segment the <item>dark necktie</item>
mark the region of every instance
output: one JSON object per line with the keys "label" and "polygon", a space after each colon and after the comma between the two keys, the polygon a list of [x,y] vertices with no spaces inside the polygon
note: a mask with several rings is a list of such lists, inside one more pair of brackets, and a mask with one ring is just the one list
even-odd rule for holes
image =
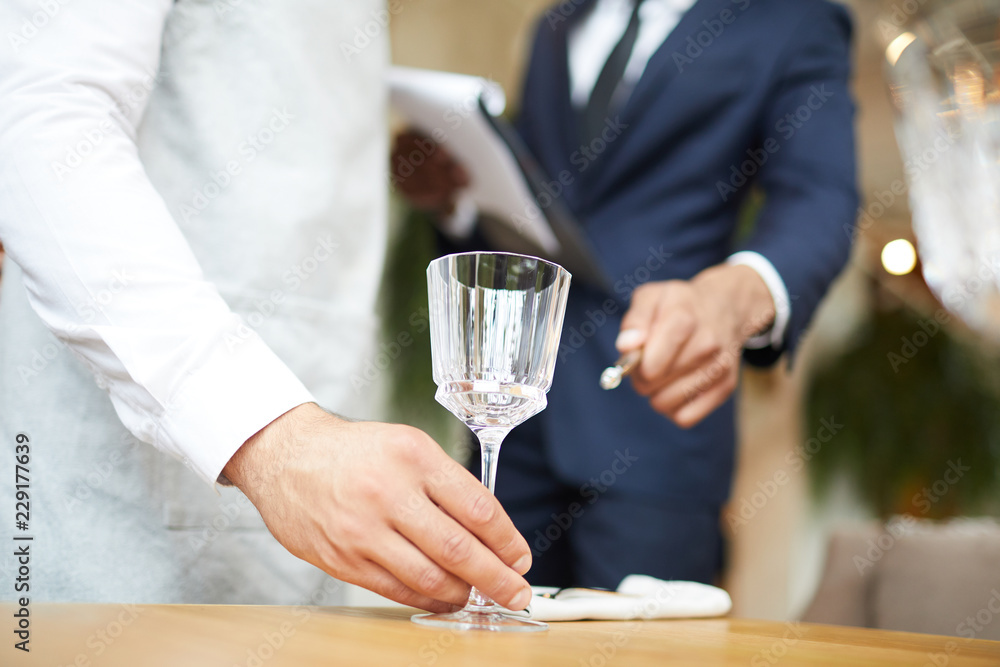
{"label": "dark necktie", "polygon": [[582,136],[584,143],[588,144],[600,135],[615,105],[615,94],[619,87],[635,44],[639,29],[639,10],[643,0],[633,0],[635,5],[628,24],[621,38],[612,51],[599,75],[587,104],[582,113]]}

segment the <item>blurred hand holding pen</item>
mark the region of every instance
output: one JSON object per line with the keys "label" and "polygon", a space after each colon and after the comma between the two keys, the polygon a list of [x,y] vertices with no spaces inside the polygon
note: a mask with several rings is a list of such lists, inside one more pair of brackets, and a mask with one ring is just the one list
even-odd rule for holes
{"label": "blurred hand holding pen", "polygon": [[600,386],[605,390],[611,390],[617,388],[621,383],[623,378],[632,373],[638,366],[642,357],[642,348],[646,337],[645,333],[633,328],[628,328],[621,331],[615,341],[615,345],[621,355],[614,365],[605,369],[602,373],[600,379]]}
{"label": "blurred hand holding pen", "polygon": [[621,383],[622,379],[630,374],[638,365],[641,359],[641,348],[630,351],[624,354],[616,361],[615,365],[607,368],[602,373],[600,379],[600,386],[605,390],[611,390],[617,388]]}

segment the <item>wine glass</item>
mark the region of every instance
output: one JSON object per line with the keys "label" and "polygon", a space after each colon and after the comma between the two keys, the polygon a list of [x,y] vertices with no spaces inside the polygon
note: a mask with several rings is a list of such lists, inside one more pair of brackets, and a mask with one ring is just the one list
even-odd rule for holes
{"label": "wine glass", "polygon": [[[885,64],[896,121],[896,133],[909,186],[909,203],[925,281],[941,302],[974,329],[996,341],[1000,339],[1000,76],[1000,0],[922,0],[903,12],[896,7],[878,23],[885,45]],[[883,213],[862,218],[868,224]]]}
{"label": "wine glass", "polygon": [[[497,458],[503,440],[511,429],[544,409],[554,370],[571,277],[563,267],[540,259],[510,253],[464,253],[445,256],[431,262],[427,270],[433,375],[438,388],[434,397],[477,435],[481,445],[482,482],[493,493]],[[478,629],[494,631],[546,631],[545,623],[520,619],[504,613],[496,603],[473,587],[466,608],[455,613],[415,615],[413,622],[456,629]]]}

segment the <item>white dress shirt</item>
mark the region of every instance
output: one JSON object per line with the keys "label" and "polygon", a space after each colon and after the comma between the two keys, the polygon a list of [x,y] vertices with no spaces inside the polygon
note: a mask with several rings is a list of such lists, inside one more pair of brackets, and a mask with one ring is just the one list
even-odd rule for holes
{"label": "white dress shirt", "polygon": [[[598,0],[584,18],[572,27],[568,35],[568,54],[571,101],[575,107],[582,108],[586,103],[609,56],[626,29],[634,6],[633,0]],[[635,44],[623,76],[623,84],[632,88],[640,78],[649,60],[674,29],[695,0],[645,0],[639,10],[640,25]],[[743,251],[732,255],[726,263],[750,266],[759,274],[770,291],[775,307],[775,321],[768,331],[749,340],[745,346],[752,349],[781,346],[790,316],[790,304],[786,286],[771,262],[757,252]]]}
{"label": "white dress shirt", "polygon": [[[0,450],[12,454],[17,432],[31,436],[31,534],[46,547],[31,557],[43,576],[31,582],[36,599],[101,602],[276,604],[344,604],[343,584],[289,553],[271,536],[252,504],[237,489],[210,485],[232,454],[250,435],[289,409],[314,398],[325,407],[358,418],[379,417],[377,377],[385,367],[378,351],[376,301],[387,236],[385,72],[388,42],[383,1],[320,2],[310,0],[89,0],[85,2],[0,0],[0,25],[6,26],[0,50],[0,235],[10,252],[0,293]],[[0,486],[0,506],[13,507],[13,484]],[[16,565],[0,552],[0,572]]]}
{"label": "white dress shirt", "polygon": [[[577,108],[585,105],[608,58],[625,31],[633,10],[634,0],[599,0],[593,6],[588,15],[573,27],[568,35],[568,49],[571,101]],[[639,31],[623,76],[623,83],[634,85],[640,78],[650,58],[666,39],[695,0],[645,0],[639,11]]]}
{"label": "white dress shirt", "polygon": [[[385,57],[384,39],[347,60],[339,44],[353,40],[353,26],[365,26],[379,2],[359,3],[332,16],[295,1],[286,10],[297,21],[259,21],[272,10],[257,2],[175,3],[171,0],[94,1],[69,5],[53,2],[51,16],[30,0],[0,2],[0,24],[14,27],[0,50],[0,230],[9,258],[20,267],[32,309],[106,389],[123,424],[135,435],[178,458],[213,484],[236,449],[257,431],[288,410],[322,395],[351,397],[350,371],[359,370],[376,338],[374,311],[386,236],[384,181],[385,131],[380,84]],[[28,365],[33,350],[3,350],[12,368]],[[173,67],[157,81],[162,51]],[[324,20],[311,26],[299,18],[311,14]]]}

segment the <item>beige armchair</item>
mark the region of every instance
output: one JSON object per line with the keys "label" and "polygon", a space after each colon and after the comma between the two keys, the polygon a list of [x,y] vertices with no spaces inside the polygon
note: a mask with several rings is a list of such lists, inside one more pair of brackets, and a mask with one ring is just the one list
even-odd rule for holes
{"label": "beige armchair", "polygon": [[942,524],[902,517],[885,524],[864,524],[837,531],[831,539],[820,585],[802,620],[809,622],[937,634],[979,639],[1000,640],[1000,524],[991,520],[961,519]]}

